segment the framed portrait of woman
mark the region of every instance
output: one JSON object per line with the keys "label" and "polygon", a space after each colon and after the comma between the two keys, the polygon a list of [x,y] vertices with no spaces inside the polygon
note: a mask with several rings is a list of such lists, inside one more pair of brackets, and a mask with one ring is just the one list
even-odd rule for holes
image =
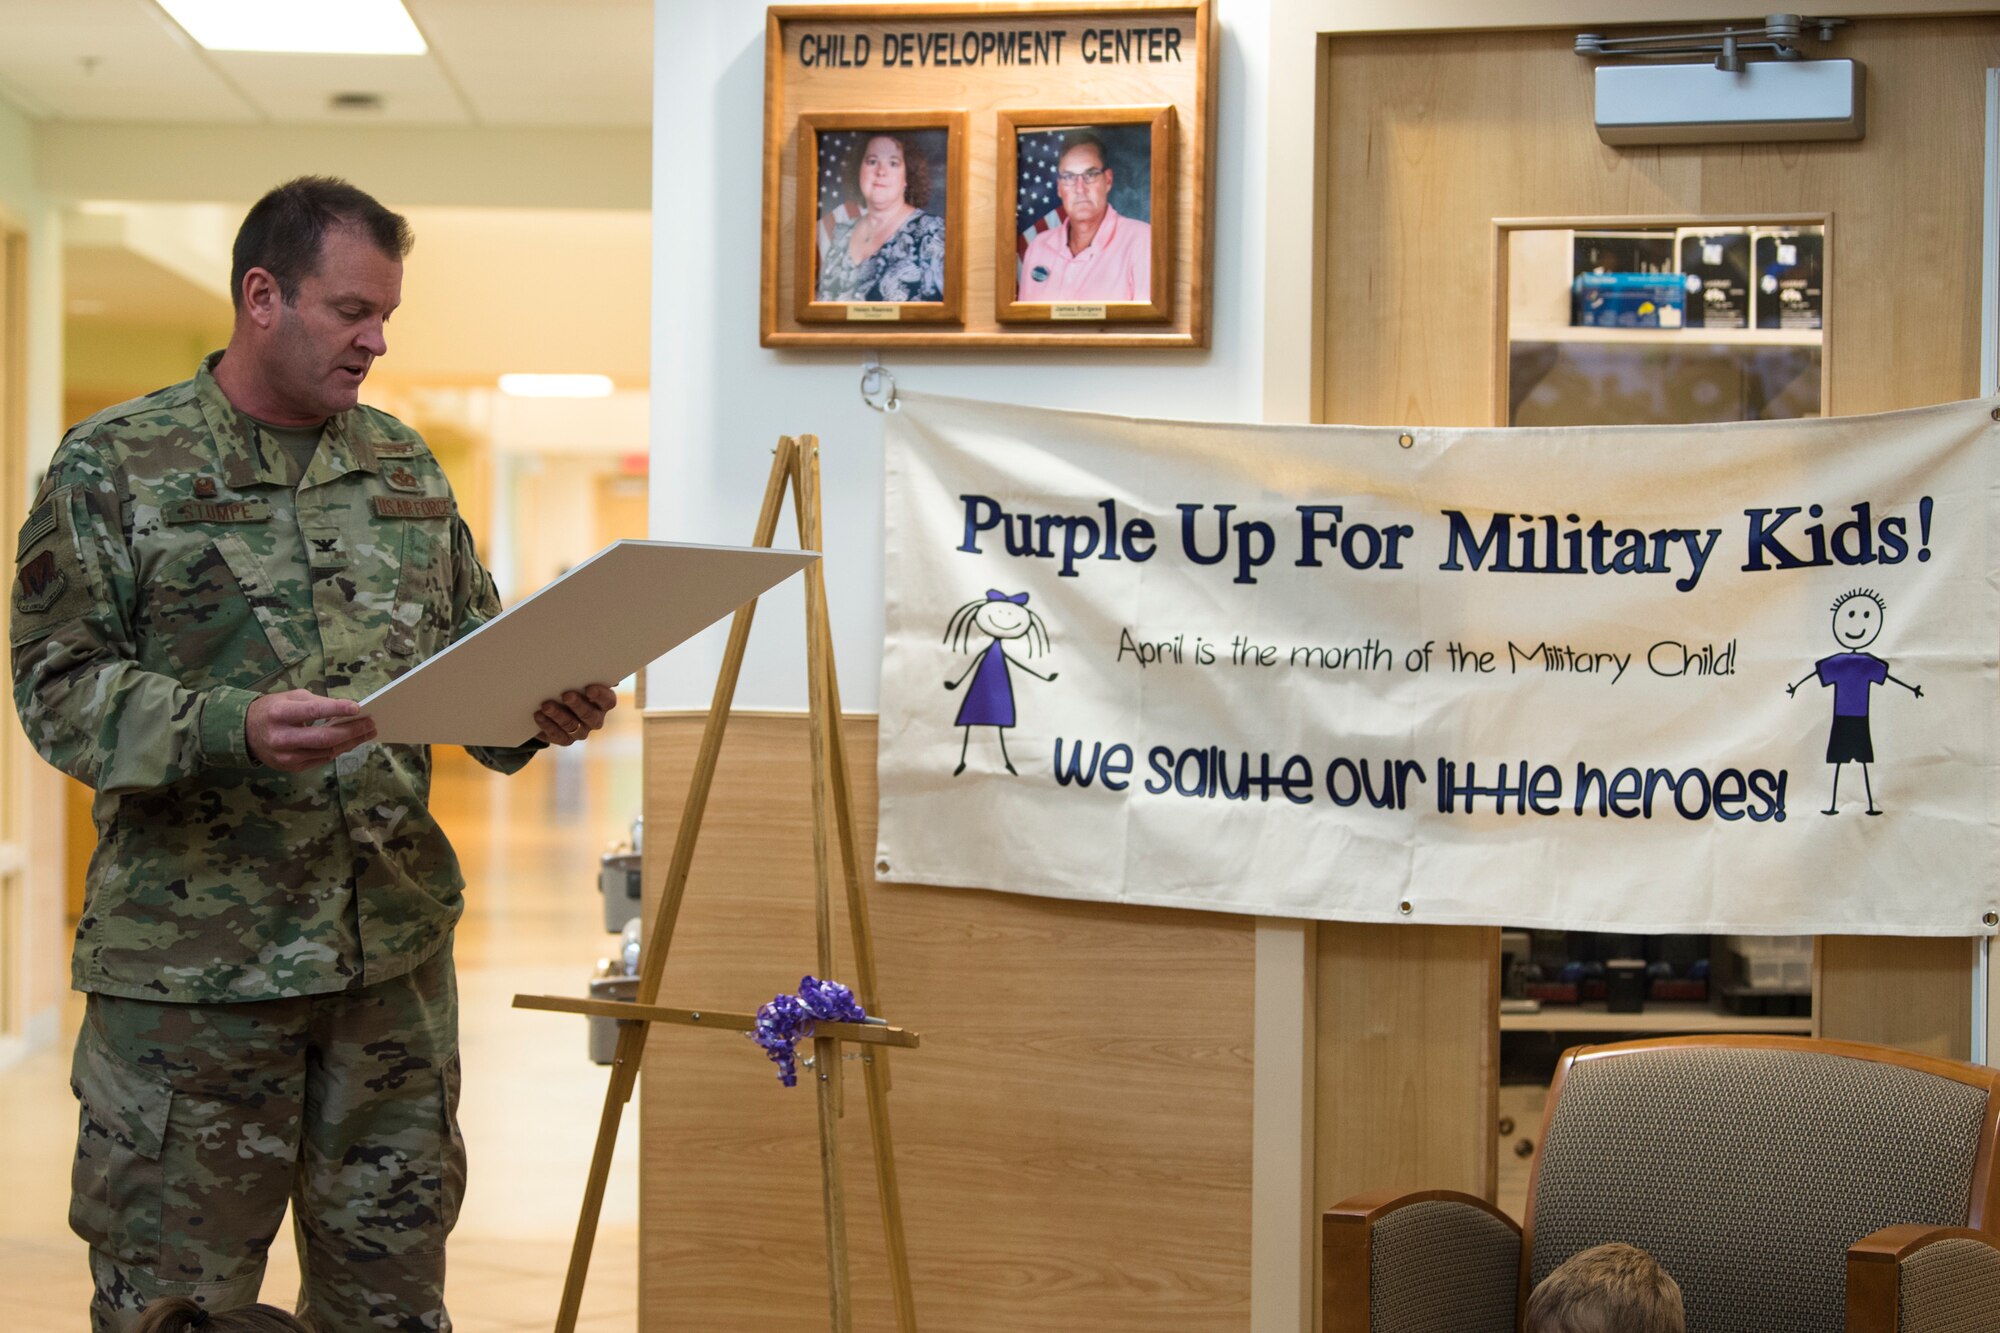
{"label": "framed portrait of woman", "polygon": [[1168,321],[1173,315],[1175,113],[1172,105],[1058,110],[999,111],[996,196],[995,318],[1002,323]]}
{"label": "framed portrait of woman", "polygon": [[797,252],[795,317],[801,322],[960,322],[964,299],[963,244],[967,206],[965,115],[961,112],[852,112],[801,114],[797,131]]}

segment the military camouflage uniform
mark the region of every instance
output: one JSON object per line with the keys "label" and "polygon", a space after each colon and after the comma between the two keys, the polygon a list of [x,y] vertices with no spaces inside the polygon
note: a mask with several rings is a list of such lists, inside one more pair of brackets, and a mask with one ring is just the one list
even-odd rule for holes
{"label": "military camouflage uniform", "polygon": [[[82,1109],[71,1224],[92,1246],[94,1329],[122,1329],[152,1296],[189,1293],[222,1309],[254,1298],[266,1248],[292,1194],[306,1272],[305,1302],[323,1329],[443,1329],[443,1241],[456,1213],[464,1159],[456,1128],[456,1011],[448,945],[464,886],[453,850],[428,812],[428,748],[370,743],[303,774],[263,768],[248,755],[244,720],[256,697],[297,687],[357,700],[499,612],[498,598],[437,464],[414,431],[367,407],[332,418],[305,473],[222,394],[211,373],[219,353],[191,380],[97,415],[66,436],[20,535],[10,631],[17,707],[32,742],[50,762],[94,788],[97,837],[73,962],[73,985],[91,994],[72,1078]],[[498,771],[517,770],[541,743],[472,752]]]}

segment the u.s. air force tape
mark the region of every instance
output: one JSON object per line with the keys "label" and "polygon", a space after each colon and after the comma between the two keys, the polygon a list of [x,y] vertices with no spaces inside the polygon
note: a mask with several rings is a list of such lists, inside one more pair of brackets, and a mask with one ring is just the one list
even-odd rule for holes
{"label": "u.s. air force tape", "polygon": [[413,518],[427,518],[450,517],[457,511],[453,497],[429,497],[373,496],[370,501],[378,517]]}

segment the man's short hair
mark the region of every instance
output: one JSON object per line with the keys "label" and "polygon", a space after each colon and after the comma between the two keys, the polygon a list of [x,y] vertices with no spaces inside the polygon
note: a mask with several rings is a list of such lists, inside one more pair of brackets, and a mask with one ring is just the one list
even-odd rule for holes
{"label": "man's short hair", "polygon": [[382,254],[401,262],[413,246],[413,234],[407,220],[343,179],[305,175],[275,187],[250,209],[236,235],[232,255],[231,296],[237,311],[242,309],[244,279],[251,268],[262,268],[272,274],[287,305],[294,304],[300,282],[318,272],[323,242],[327,232],[337,227],[357,227]]}
{"label": "man's short hair", "polygon": [[1527,1305],[1525,1333],[1685,1333],[1685,1315],[1681,1291],[1672,1277],[1646,1252],[1627,1244],[1611,1243],[1580,1251],[1549,1274],[1535,1289]]}
{"label": "man's short hair", "polygon": [[1106,170],[1110,169],[1108,154],[1104,141],[1094,132],[1088,129],[1080,129],[1065,133],[1059,143],[1057,157],[1058,161],[1075,147],[1088,147],[1096,152],[1100,166]]}

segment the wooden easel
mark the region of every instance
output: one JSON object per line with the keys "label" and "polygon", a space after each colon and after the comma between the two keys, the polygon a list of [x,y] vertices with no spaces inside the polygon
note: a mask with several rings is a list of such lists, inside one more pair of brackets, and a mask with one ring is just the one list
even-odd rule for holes
{"label": "wooden easel", "polygon": [[[633,1092],[651,1024],[666,1023],[744,1033],[755,1029],[756,1015],[662,1007],[657,999],[756,608],[754,600],[736,611],[651,933],[642,952],[642,971],[635,1003],[517,994],[513,1006],[619,1019],[619,1037],[555,1332],[573,1333],[622,1113]],[[916,1325],[888,1113],[888,1047],[916,1047],[919,1035],[891,1025],[822,1022],[815,1030],[811,1073],[816,1086],[832,1333],[851,1333],[852,1317],[844,1189],[839,1159],[838,1121],[844,1113],[842,1044],[851,1041],[861,1047],[874,1161],[899,1333],[915,1333]],[[854,995],[872,1016],[878,991],[868,905],[861,891],[838,690],[821,561],[805,569],[818,976],[831,977],[835,970],[831,895],[836,855],[842,872],[854,954]],[[753,543],[771,548],[787,487],[793,496],[802,548],[822,550],[819,450],[816,436],[779,439]]]}

